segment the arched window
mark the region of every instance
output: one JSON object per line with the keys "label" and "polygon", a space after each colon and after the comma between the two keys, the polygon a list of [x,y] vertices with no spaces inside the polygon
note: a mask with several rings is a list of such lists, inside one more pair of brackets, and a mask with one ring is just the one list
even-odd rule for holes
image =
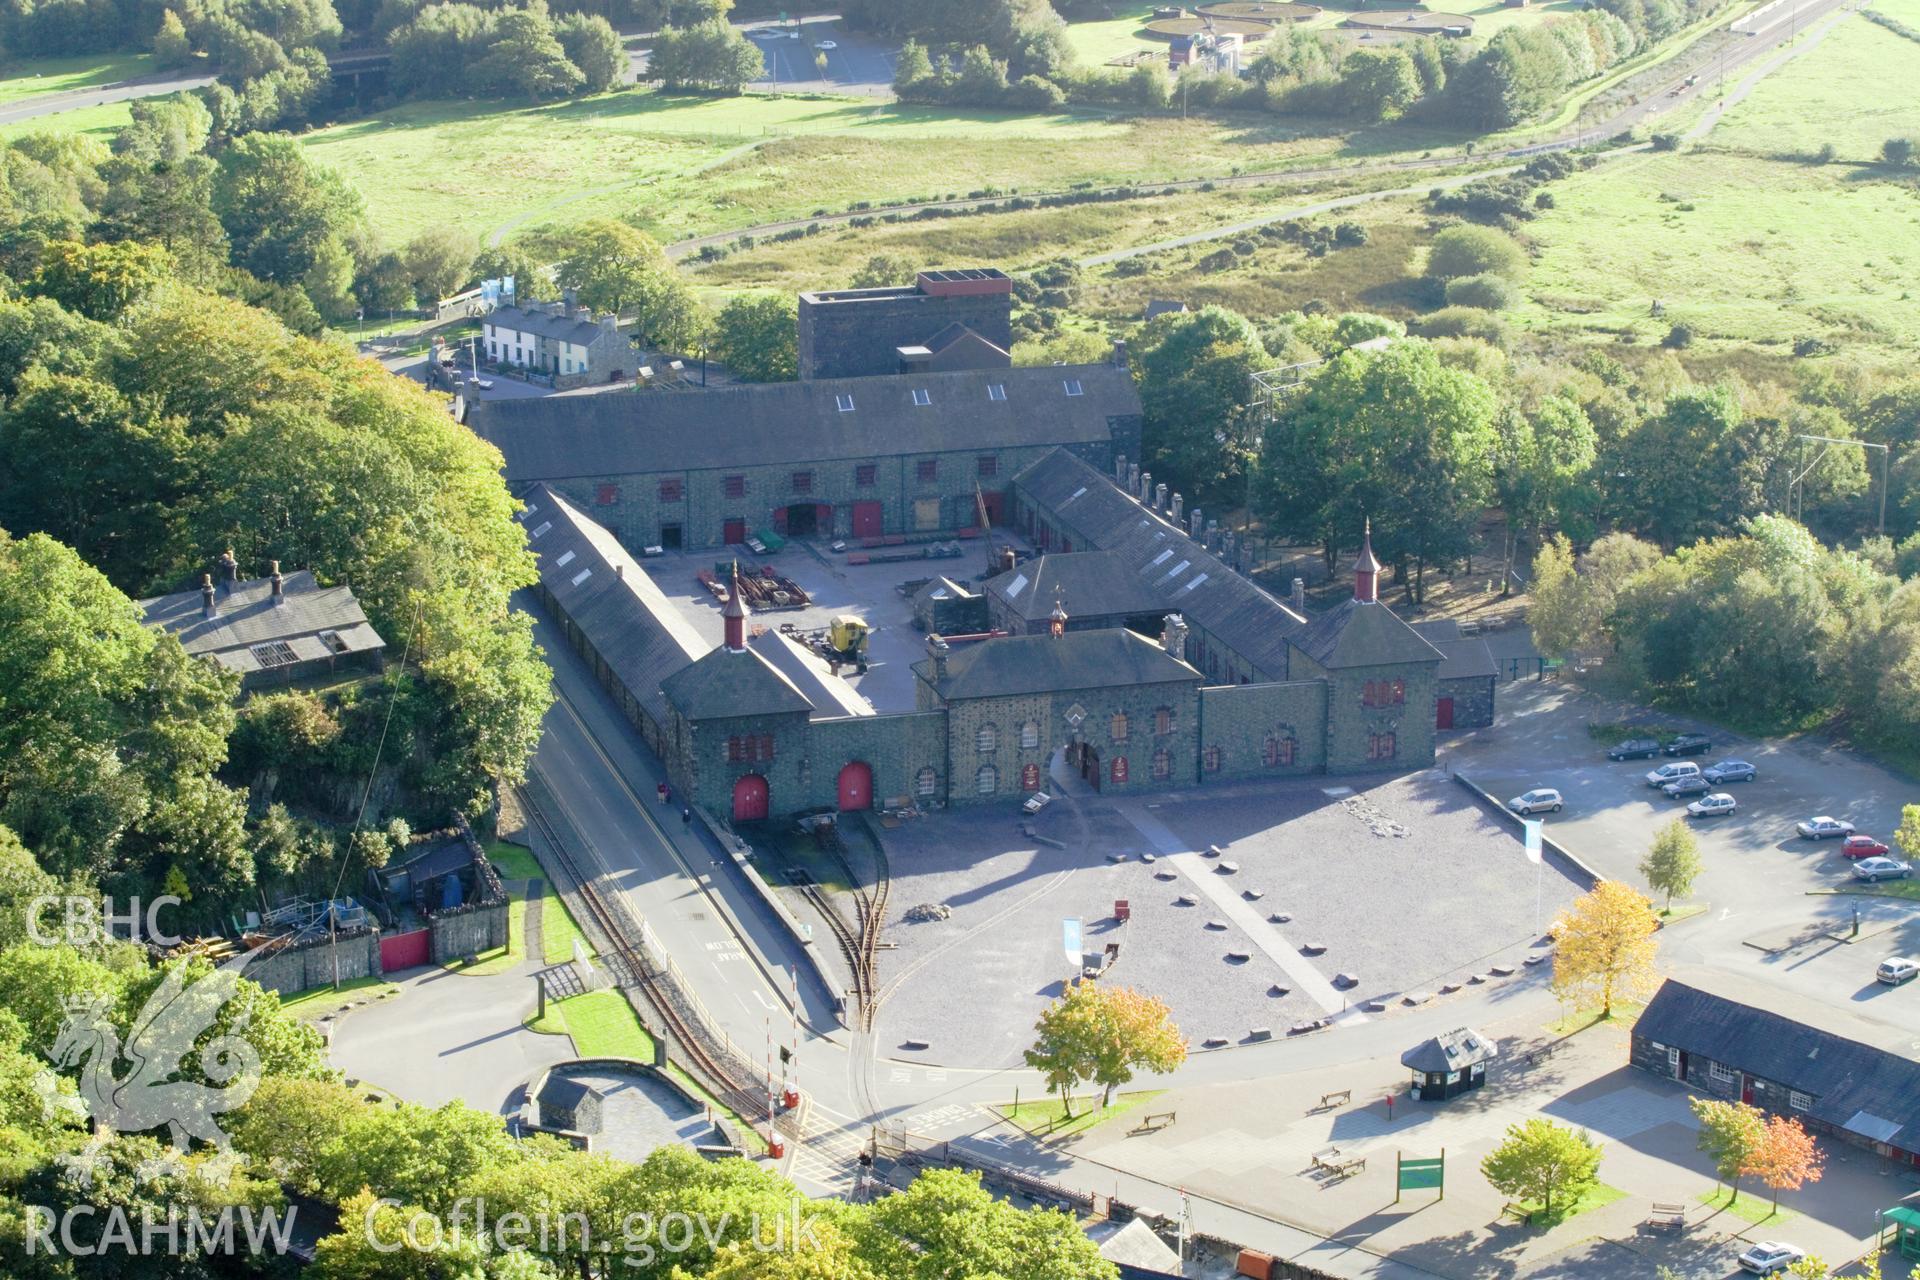
{"label": "arched window", "polygon": [[1162,748],[1154,751],[1151,762],[1152,778],[1157,781],[1166,781],[1171,775],[1171,759],[1170,754],[1166,749]]}
{"label": "arched window", "polygon": [[1110,724],[1111,740],[1116,743],[1123,743],[1128,740],[1129,728],[1128,717],[1124,711],[1114,712]]}
{"label": "arched window", "polygon": [[982,726],[976,733],[976,751],[983,754],[994,752],[997,745],[997,734],[995,726],[991,724]]}
{"label": "arched window", "polygon": [[991,764],[986,764],[979,767],[976,774],[976,790],[978,794],[987,795],[995,793],[998,788],[998,773],[996,767]]}
{"label": "arched window", "polygon": [[1267,767],[1288,767],[1294,765],[1297,743],[1290,730],[1284,730],[1278,733],[1269,734],[1263,741],[1262,760]]}
{"label": "arched window", "polygon": [[1171,707],[1163,706],[1155,709],[1154,714],[1154,733],[1158,736],[1165,736],[1171,734],[1173,727],[1173,711]]}
{"label": "arched window", "polygon": [[935,769],[929,765],[920,769],[916,775],[915,784],[916,795],[925,799],[934,796],[937,782],[937,775]]}
{"label": "arched window", "polygon": [[1021,724],[1019,738],[1019,747],[1028,749],[1037,748],[1040,744],[1040,727],[1037,721],[1030,720]]}
{"label": "arched window", "polygon": [[1397,754],[1397,735],[1393,732],[1369,733],[1368,744],[1368,759],[1377,761],[1394,760]]}
{"label": "arched window", "polygon": [[1217,745],[1208,745],[1203,752],[1203,767],[1206,772],[1219,772],[1222,766],[1223,756],[1221,747]]}
{"label": "arched window", "polygon": [[1127,756],[1117,755],[1111,759],[1109,767],[1110,781],[1114,784],[1125,784],[1128,780],[1129,772]]}

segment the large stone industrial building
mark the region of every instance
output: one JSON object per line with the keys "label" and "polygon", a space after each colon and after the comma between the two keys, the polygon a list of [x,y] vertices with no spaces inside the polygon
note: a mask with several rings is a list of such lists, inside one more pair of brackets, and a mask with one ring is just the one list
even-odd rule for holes
{"label": "large stone industrial building", "polygon": [[[1416,769],[1432,764],[1436,730],[1491,722],[1493,669],[1483,643],[1443,632],[1426,638],[1377,599],[1380,566],[1364,541],[1349,600],[1310,619],[1300,591],[1286,604],[1239,573],[1209,547],[1217,540],[1138,470],[1139,402],[1121,349],[1112,364],[874,374],[705,393],[513,401],[490,405],[477,427],[502,450],[540,568],[541,597],[686,794],[711,814],[741,822],[811,810],[909,802],[934,807],[1015,799],[1041,789],[1059,765],[1103,791],[1147,791],[1263,776]],[[707,650],[626,548],[733,544],[759,528],[872,541],[947,534],[975,525],[983,505],[992,521],[1020,529],[1042,552],[978,586],[936,579],[922,617],[940,617],[914,670],[915,708],[876,713],[853,688],[778,635],[751,635],[738,591],[726,592],[725,643]],[[874,340],[892,342],[897,315],[877,307]],[[1009,634],[950,645],[939,630]]]}

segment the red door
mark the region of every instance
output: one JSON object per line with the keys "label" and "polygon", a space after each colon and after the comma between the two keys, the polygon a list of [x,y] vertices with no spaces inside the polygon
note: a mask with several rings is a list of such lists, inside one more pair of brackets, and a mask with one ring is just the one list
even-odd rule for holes
{"label": "red door", "polygon": [[1040,786],[1040,769],[1038,763],[1028,763],[1022,766],[1021,783],[1023,791],[1033,792],[1038,791]]}
{"label": "red door", "polygon": [[1754,1093],[1752,1083],[1752,1078],[1743,1072],[1740,1077],[1741,1089],[1741,1100],[1743,1104],[1752,1105]]}
{"label": "red door", "polygon": [[868,763],[856,761],[844,766],[838,776],[838,808],[842,811],[867,810],[872,805],[872,772]]}
{"label": "red door", "polygon": [[982,499],[987,511],[989,522],[994,525],[1004,525],[1004,508],[1005,498],[1002,492],[994,491],[982,493]]}
{"label": "red door", "polygon": [[774,509],[773,516],[774,532],[784,534],[788,531],[788,514],[786,506]]}
{"label": "red door", "polygon": [[431,930],[421,929],[407,933],[385,936],[380,940],[380,954],[382,971],[388,973],[429,964],[431,957]]}
{"label": "red door", "polygon": [[744,543],[746,538],[746,521],[742,518],[728,518],[723,521],[723,542],[730,545]]}
{"label": "red door", "polygon": [[1450,697],[1439,697],[1436,703],[1436,728],[1440,730],[1447,730],[1453,728],[1454,710],[1454,700]]}
{"label": "red door", "polygon": [[732,813],[735,822],[765,820],[769,811],[769,791],[766,779],[758,775],[744,775],[736,781],[733,792]]}
{"label": "red door", "polygon": [[851,532],[854,537],[877,537],[882,535],[883,521],[883,504],[878,501],[863,501],[852,504]]}

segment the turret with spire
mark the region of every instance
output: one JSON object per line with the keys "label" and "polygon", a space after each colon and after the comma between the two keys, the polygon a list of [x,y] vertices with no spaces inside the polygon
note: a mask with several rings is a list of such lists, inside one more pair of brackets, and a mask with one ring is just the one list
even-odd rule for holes
{"label": "turret with spire", "polygon": [[1377,602],[1378,576],[1382,567],[1371,547],[1369,517],[1363,526],[1363,544],[1355,564],[1355,578],[1354,597],[1358,602],[1369,603]]}
{"label": "turret with spire", "polygon": [[1053,610],[1049,616],[1049,635],[1056,638],[1064,636],[1069,615],[1064,608],[1063,602],[1057,593],[1056,600]]}
{"label": "turret with spire", "polygon": [[731,568],[727,600],[723,608],[724,632],[724,647],[731,652],[746,652],[746,620],[749,614],[740,587],[737,560]]}

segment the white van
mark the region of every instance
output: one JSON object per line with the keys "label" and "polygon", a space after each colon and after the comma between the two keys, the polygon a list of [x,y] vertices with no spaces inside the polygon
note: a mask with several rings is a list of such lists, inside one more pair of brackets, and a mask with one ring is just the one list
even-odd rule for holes
{"label": "white van", "polygon": [[1645,774],[1647,785],[1655,787],[1663,787],[1684,778],[1698,776],[1701,771],[1700,766],[1692,761],[1674,761],[1660,766]]}

